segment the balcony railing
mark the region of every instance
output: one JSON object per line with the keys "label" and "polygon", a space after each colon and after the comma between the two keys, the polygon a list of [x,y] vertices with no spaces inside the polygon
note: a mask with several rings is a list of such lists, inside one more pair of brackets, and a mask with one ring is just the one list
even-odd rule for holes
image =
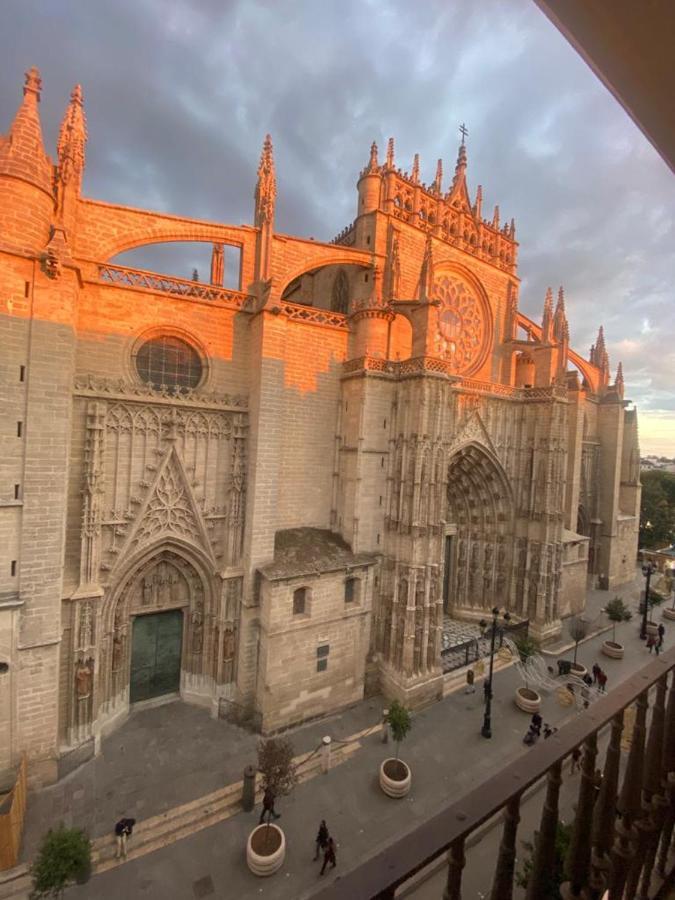
{"label": "balcony railing", "polygon": [[[560,729],[464,797],[452,803],[335,881],[317,896],[325,900],[393,900],[399,887],[446,852],[448,859],[443,900],[461,900],[466,842],[477,828],[502,810],[504,818],[502,837],[494,868],[490,900],[512,900],[521,797],[530,786],[545,778],[546,789],[527,887],[527,900],[539,900],[547,896],[547,882],[553,868],[563,764],[575,748],[583,747],[580,783],[571,840],[565,866],[569,881],[564,896],[601,900],[640,900],[655,897],[664,880],[672,874],[671,847],[675,818],[675,648],[658,657]],[[603,766],[598,749],[598,734],[607,724],[611,728]],[[622,738],[631,740],[622,779],[620,773]],[[626,716],[626,735],[624,731],[624,712],[635,703],[635,716]],[[602,765],[603,778],[598,794],[595,773]]]}

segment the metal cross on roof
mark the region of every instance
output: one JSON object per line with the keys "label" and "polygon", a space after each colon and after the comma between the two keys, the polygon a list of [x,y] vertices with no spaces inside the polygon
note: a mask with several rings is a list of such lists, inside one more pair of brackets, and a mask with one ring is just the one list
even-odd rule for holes
{"label": "metal cross on roof", "polygon": [[463,122],[459,128],[459,129],[462,136],[462,143],[466,142],[465,141],[466,136],[468,135],[468,131]]}

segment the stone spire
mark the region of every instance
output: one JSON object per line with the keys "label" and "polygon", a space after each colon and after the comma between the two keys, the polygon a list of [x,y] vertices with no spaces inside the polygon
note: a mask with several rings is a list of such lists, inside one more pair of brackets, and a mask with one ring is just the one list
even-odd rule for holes
{"label": "stone spire", "polygon": [[431,296],[433,273],[433,247],[431,234],[427,234],[424,255],[420,272],[419,291],[419,299],[422,301],[428,301]]}
{"label": "stone spire", "polygon": [[479,221],[481,220],[482,212],[482,186],[478,185],[476,193],[476,197],[475,202],[473,207],[473,211],[475,218]]}
{"label": "stone spire", "polygon": [[371,143],[369,163],[366,171],[369,173],[377,173],[379,169],[378,156],[378,148],[376,142]]}
{"label": "stone spire", "polygon": [[443,168],[442,159],[438,159],[437,164],[435,179],[433,185],[433,191],[437,193],[441,193],[442,185],[443,172]]}
{"label": "stone spire", "polygon": [[255,194],[255,224],[258,228],[264,223],[273,224],[275,208],[276,192],[276,181],[271,136],[267,134],[264,142],[257,174],[257,182]]}
{"label": "stone spire", "polygon": [[51,195],[53,173],[50,161],[45,153],[38,106],[40,100],[41,80],[39,71],[34,66],[26,73],[23,99],[8,133],[4,138],[0,137],[0,176],[5,175],[33,184]]}
{"label": "stone spire", "polygon": [[224,244],[213,244],[212,252],[210,280],[211,284],[222,287],[224,282]]}
{"label": "stone spire", "polygon": [[393,236],[390,258],[388,300],[397,299],[400,295],[400,279],[401,265],[398,233],[395,232]]}
{"label": "stone spire", "polygon": [[552,328],[553,318],[553,299],[552,290],[549,286],[546,293],[542,321],[542,342],[546,344],[551,342],[553,334]]}
{"label": "stone spire", "polygon": [[510,227],[510,233],[509,235],[511,240],[515,240],[515,232],[516,234],[515,222],[514,218],[511,218]]}
{"label": "stone spire", "polygon": [[596,342],[591,349],[591,357],[590,361],[601,371],[601,385],[606,386],[609,380],[609,357],[606,349],[603,326],[600,326]]}
{"label": "stone spire", "polygon": [[621,360],[618,364],[617,369],[614,385],[617,392],[622,399],[624,395],[624,379],[623,372],[622,363]]}
{"label": "stone spire", "polygon": [[411,177],[412,182],[416,184],[419,182],[419,155],[417,152],[414,156]]}
{"label": "stone spire", "polygon": [[499,205],[496,205],[494,209],[493,219],[492,226],[495,230],[499,230],[500,218],[500,214]]}
{"label": "stone spire", "polygon": [[69,186],[73,185],[76,197],[80,195],[83,172],[85,167],[85,150],[87,138],[86,118],[84,113],[82,89],[80,85],[76,85],[71,94],[70,100],[60,127],[57,149],[58,163],[56,184],[57,190],[57,213],[62,217],[64,209],[64,195]]}
{"label": "stone spire", "polygon": [[557,302],[553,319],[553,334],[558,341],[562,342],[569,339],[569,330],[565,308],[563,287],[561,286],[559,289]]}
{"label": "stone spire", "polygon": [[387,168],[392,169],[394,168],[394,138],[390,137],[388,141],[386,160],[386,164]]}
{"label": "stone spire", "polygon": [[467,160],[466,147],[463,138],[458,151],[458,156],[452,186],[453,192],[459,187],[461,183],[465,181],[465,176],[467,164]]}

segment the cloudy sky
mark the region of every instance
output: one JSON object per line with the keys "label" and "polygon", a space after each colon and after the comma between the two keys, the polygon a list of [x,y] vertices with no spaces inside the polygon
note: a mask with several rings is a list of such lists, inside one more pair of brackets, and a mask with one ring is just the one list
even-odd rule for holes
{"label": "cloudy sky", "polygon": [[[48,149],[52,154],[60,119],[73,84],[83,84],[89,131],[85,194],[110,201],[235,223],[250,223],[256,166],[264,133],[272,132],[277,165],[279,230],[328,240],[353,219],[356,202],[355,181],[373,139],[383,148],[389,135],[396,137],[397,162],[407,169],[415,151],[420,153],[423,180],[432,181],[437,157],[445,158],[446,184],[455,164],[459,123],[467,122],[470,190],[482,183],[486,212],[499,202],[503,220],[515,217],[520,244],[521,308],[538,319],[547,285],[565,285],[573,346],[585,355],[603,322],[613,369],[623,359],[628,397],[639,406],[643,452],[675,453],[675,177],[608,92],[530,0],[118,0],[3,0],[0,39],[0,130],[6,130],[20,98],[24,70],[36,64],[43,75],[42,117]],[[203,261],[185,257],[184,273]]]}

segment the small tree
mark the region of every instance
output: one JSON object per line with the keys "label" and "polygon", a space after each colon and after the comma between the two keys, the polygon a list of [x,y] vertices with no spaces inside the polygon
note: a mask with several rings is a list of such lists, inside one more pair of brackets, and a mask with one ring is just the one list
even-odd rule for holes
{"label": "small tree", "polygon": [[539,646],[536,640],[528,635],[520,635],[514,642],[519,658],[523,666],[523,676],[525,683],[525,687],[528,688],[527,670],[526,665],[527,661],[539,652]]}
{"label": "small tree", "polygon": [[616,643],[616,627],[617,623],[628,621],[632,618],[632,614],[620,596],[615,596],[615,598],[607,603],[605,610],[608,618],[612,623],[613,628],[612,633],[612,641]]}
{"label": "small tree", "polygon": [[[258,769],[262,777],[262,785],[264,790],[270,789],[275,797],[287,795],[297,782],[297,770],[294,760],[294,751],[291,742],[282,738],[272,738],[265,740],[261,740],[258,745]],[[271,815],[268,813],[265,842],[269,841],[269,828]]]}
{"label": "small tree", "polygon": [[55,829],[50,829],[43,839],[36,858],[31,868],[33,887],[30,900],[46,897],[62,897],[66,886],[73,881],[83,883],[89,878],[91,871],[91,846],[88,837],[80,828],[67,828],[62,823]]}
{"label": "small tree", "polygon": [[411,729],[412,725],[411,715],[408,709],[398,701],[394,700],[390,705],[387,717],[387,721],[390,728],[392,736],[396,746],[396,757],[397,761],[399,757],[399,746],[401,741],[403,741]]}
{"label": "small tree", "polygon": [[[556,830],[555,845],[555,855],[552,869],[547,873],[547,880],[539,900],[560,900],[560,887],[565,879],[565,862],[572,836],[573,825],[558,821]],[[516,874],[516,884],[522,888],[527,888],[533,869],[534,846],[532,842],[522,842],[527,855],[523,862],[522,868]]]}
{"label": "small tree", "polygon": [[573,664],[577,664],[578,643],[588,634],[590,627],[590,623],[586,620],[579,616],[573,616],[568,623],[568,633],[575,643],[574,657]]}

